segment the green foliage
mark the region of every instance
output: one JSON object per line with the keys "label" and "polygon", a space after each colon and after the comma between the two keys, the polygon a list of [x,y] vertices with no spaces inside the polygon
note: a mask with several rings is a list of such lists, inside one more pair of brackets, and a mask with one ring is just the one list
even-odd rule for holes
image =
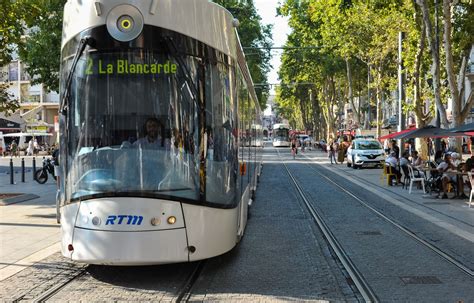
{"label": "green foliage", "polygon": [[31,29],[25,44],[20,50],[20,57],[26,63],[27,71],[30,75],[34,75],[32,83],[35,84],[43,83],[48,90],[59,91],[59,78],[60,56],[63,10],[66,0],[29,0],[29,5],[35,8],[37,13],[30,16],[24,21]]}
{"label": "green foliage", "polygon": [[19,103],[17,99],[13,99],[15,97],[6,90],[10,87],[8,83],[0,83],[0,112],[9,115],[19,109]]}
{"label": "green foliage", "polygon": [[[0,0],[0,66],[7,65],[22,46],[24,42],[24,33],[27,27],[25,20],[36,13],[36,10],[29,5],[29,1],[25,0]],[[10,84],[6,83],[0,85],[0,111],[9,114],[15,111],[19,108],[18,100],[13,99],[13,95],[8,93],[7,90]]]}
{"label": "green foliage", "polygon": [[[243,47],[253,47],[249,49],[245,49],[247,63],[254,83],[267,83],[267,76],[271,67],[270,63],[271,55],[269,47],[272,46],[272,25],[263,25],[261,22],[261,17],[258,15],[254,5],[253,0],[214,0],[214,2],[224,7],[231,12],[234,17],[239,20],[240,24],[237,29],[240,37],[240,41]],[[261,109],[266,108],[266,102],[268,98],[269,86],[259,86],[255,88]]]}

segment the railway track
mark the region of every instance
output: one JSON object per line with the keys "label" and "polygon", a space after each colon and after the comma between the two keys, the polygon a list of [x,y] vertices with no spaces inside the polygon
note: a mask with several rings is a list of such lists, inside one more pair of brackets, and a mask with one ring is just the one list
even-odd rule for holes
{"label": "railway track", "polygon": [[[95,277],[86,277],[93,275],[91,271],[101,271],[101,269],[90,270],[91,266],[84,266],[83,268],[72,271],[66,274],[67,278],[62,280],[49,288],[44,285],[38,285],[21,296],[11,302],[46,302],[50,301],[57,302],[64,301],[65,298],[63,293],[68,291],[68,286],[74,287],[74,283],[80,284],[89,278],[95,280]],[[168,292],[167,299],[173,302],[188,302],[192,295],[192,290],[195,283],[199,277],[204,267],[206,260],[192,263],[192,266],[181,267],[177,270],[188,271],[175,276],[175,281],[166,286],[167,289],[161,289],[156,292],[157,298],[161,296],[163,292]],[[106,267],[102,267],[102,271],[108,272],[103,276],[114,276],[114,271],[108,271]],[[135,299],[132,297],[128,297],[124,293],[120,299],[126,301]],[[153,302],[156,298],[152,299],[154,293],[148,293]],[[116,288],[116,285],[108,285],[108,288]],[[128,269],[122,266],[122,270],[126,271]],[[184,279],[178,279],[183,276],[187,277]],[[174,265],[168,265],[169,269]],[[156,283],[160,283],[159,278]],[[92,293],[95,289],[91,288]],[[135,278],[132,275],[131,279]],[[120,293],[119,289],[116,290]]]}
{"label": "railway track", "polygon": [[[357,290],[363,298],[365,302],[379,302],[379,300],[363,276],[358,270],[329,228],[325,222],[321,214],[315,209],[310,201],[306,196],[301,186],[289,169],[286,163],[282,162],[289,177],[293,183],[298,193],[313,219],[317,224],[318,228],[322,232],[327,243],[337,257],[344,270],[348,273]],[[279,150],[277,150],[278,155],[280,156]]]}
{"label": "railway track", "polygon": [[[307,194],[309,190],[300,179],[309,178],[308,170],[315,176],[325,181],[326,184],[333,187],[338,191],[367,210],[371,213],[402,233],[411,240],[422,245],[431,252],[439,257],[444,261],[455,267],[459,272],[464,274],[471,281],[474,277],[474,271],[470,268],[458,260],[451,254],[439,248],[418,236],[407,227],[386,215],[358,197],[351,191],[326,174],[322,173],[315,168],[314,164],[305,163],[301,161],[298,163],[306,168],[301,168],[295,173],[296,169],[293,167],[294,172],[285,161],[282,161],[288,174],[304,204],[322,232],[328,244],[334,252],[347,272],[350,276],[365,301],[372,302],[377,302],[379,299],[377,293],[371,286],[366,277],[366,273],[359,270],[357,264],[351,260],[351,258],[341,243],[331,230],[331,226],[325,220],[318,207],[314,207],[315,203]],[[301,177],[301,171],[305,171],[305,176]],[[281,157],[281,153],[277,150],[279,157]],[[287,159],[290,159],[289,152]]]}

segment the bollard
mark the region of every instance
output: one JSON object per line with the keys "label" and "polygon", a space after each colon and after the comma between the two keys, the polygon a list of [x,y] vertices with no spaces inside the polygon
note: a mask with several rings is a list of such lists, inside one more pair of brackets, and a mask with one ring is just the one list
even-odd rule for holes
{"label": "bollard", "polygon": [[32,161],[33,171],[33,179],[35,182],[36,178],[36,173],[35,175],[36,169],[36,161],[34,156]]}
{"label": "bollard", "polygon": [[14,172],[13,163],[13,159],[10,159],[10,184],[14,184]]}
{"label": "bollard", "polygon": [[24,184],[25,180],[25,162],[23,157],[21,160],[21,182],[23,182]]}

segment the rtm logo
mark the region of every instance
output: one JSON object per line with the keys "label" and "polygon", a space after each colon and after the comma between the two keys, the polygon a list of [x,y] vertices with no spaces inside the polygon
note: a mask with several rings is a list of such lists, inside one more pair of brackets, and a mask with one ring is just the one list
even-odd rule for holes
{"label": "rtm logo", "polygon": [[[108,216],[105,226],[106,225],[112,225],[116,224],[119,225],[123,224],[130,225],[141,225],[143,218],[142,216],[124,215],[119,215],[117,216],[113,215]],[[126,221],[123,219],[127,218],[127,220]]]}

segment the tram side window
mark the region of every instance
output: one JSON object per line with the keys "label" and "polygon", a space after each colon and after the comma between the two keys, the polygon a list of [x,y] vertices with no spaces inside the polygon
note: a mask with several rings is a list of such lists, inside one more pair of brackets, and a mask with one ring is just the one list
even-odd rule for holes
{"label": "tram side window", "polygon": [[234,100],[232,94],[231,79],[236,77],[231,74],[235,71],[232,67],[221,62],[215,64],[211,63],[207,65],[206,79],[206,123],[207,145],[206,166],[206,199],[210,202],[232,204],[235,202],[235,192],[236,172],[235,167],[236,157],[234,156],[236,147],[233,130],[235,122]]}
{"label": "tram side window", "polygon": [[239,162],[246,167],[245,171],[245,175],[241,176],[241,189],[242,195],[247,188],[249,181],[248,172],[249,158],[250,134],[249,130],[250,126],[250,121],[248,113],[249,109],[249,101],[248,90],[246,86],[245,82],[241,73],[239,73],[239,110],[240,124],[239,122],[240,143]]}

